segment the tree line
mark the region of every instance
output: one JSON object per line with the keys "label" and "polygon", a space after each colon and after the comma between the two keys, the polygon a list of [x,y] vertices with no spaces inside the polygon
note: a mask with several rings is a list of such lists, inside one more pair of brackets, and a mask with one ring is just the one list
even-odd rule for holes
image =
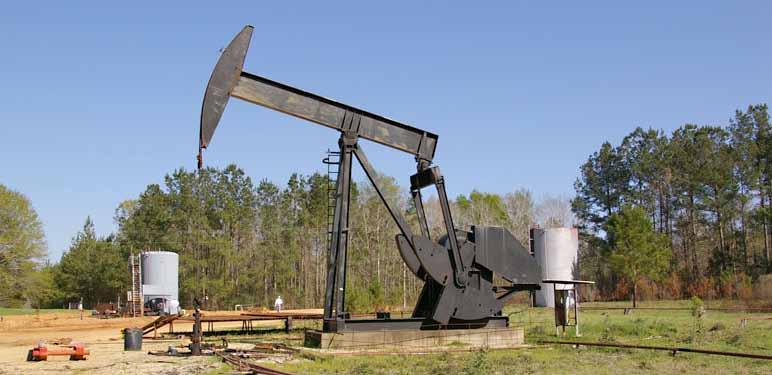
{"label": "tree line", "polygon": [[[123,202],[115,214],[119,229],[115,239],[126,251],[134,253],[145,250],[166,250],[180,254],[180,299],[189,305],[194,297],[206,296],[211,308],[231,308],[235,304],[269,305],[280,294],[289,307],[317,307],[323,305],[331,212],[330,191],[334,189],[334,182],[320,172],[309,175],[292,174],[283,187],[264,179],[256,184],[234,164],[222,170],[210,168],[199,171],[176,170],[165,178],[164,186],[150,185],[137,199]],[[367,182],[352,183],[347,282],[347,304],[353,311],[368,311],[379,308],[411,308],[423,283],[409,273],[396,249],[395,236],[399,231],[373,187]],[[564,220],[572,220],[569,199],[548,196],[536,204],[529,191],[518,190],[503,196],[475,191],[451,201],[458,227],[466,227],[474,223],[506,226],[527,244],[528,230],[535,220],[541,220],[549,225],[571,225]],[[403,213],[415,231],[419,231],[414,208],[408,194],[393,177],[378,174],[377,179],[386,198]],[[431,233],[438,237],[444,230],[439,200],[431,195],[424,204]]]}
{"label": "tree line", "polygon": [[[631,293],[653,298],[714,297],[742,297],[753,280],[770,270],[772,203],[772,142],[767,105],[755,105],[736,113],[726,126],[685,125],[668,134],[660,130],[637,128],[616,145],[606,142],[581,165],[573,199],[548,195],[537,199],[525,188],[503,194],[475,191],[450,199],[456,227],[467,228],[472,224],[504,226],[523,243],[527,245],[530,227],[580,226],[580,269],[582,278],[598,281],[593,298],[610,299],[627,298]],[[221,169],[209,168],[194,172],[180,168],[167,174],[161,183],[151,184],[135,198],[120,203],[115,212],[116,233],[98,237],[89,218],[56,265],[46,261],[46,243],[39,219],[25,196],[0,185],[0,306],[58,306],[81,299],[88,305],[119,300],[129,287],[128,255],[150,250],[173,251],[180,255],[180,299],[184,307],[192,305],[193,298],[206,296],[211,309],[231,309],[234,304],[267,306],[280,294],[288,307],[319,307],[323,302],[329,234],[330,194],[334,184],[325,174],[292,174],[283,185],[264,179],[255,182],[234,164]],[[352,311],[371,311],[378,308],[412,308],[422,283],[408,272],[396,249],[394,237],[398,230],[368,180],[352,185],[347,291],[347,304]],[[402,212],[417,233],[416,214],[408,193],[392,176],[376,176],[388,200]],[[429,196],[424,204],[432,236],[436,238],[445,230],[437,196]]]}
{"label": "tree line", "polygon": [[[283,187],[264,179],[255,184],[238,166],[230,165],[223,169],[207,168],[200,171],[175,170],[165,177],[163,184],[150,184],[137,198],[123,201],[115,211],[116,232],[99,238],[89,217],[57,264],[34,261],[34,256],[43,259],[43,244],[27,255],[29,274],[44,276],[38,287],[46,293],[35,301],[30,300],[31,293],[20,293],[14,301],[4,300],[3,305],[28,304],[55,307],[83,299],[87,306],[122,299],[129,285],[128,255],[148,250],[176,251],[180,257],[180,299],[184,306],[192,305],[193,298],[206,296],[210,309],[231,309],[234,304],[267,306],[280,294],[289,307],[319,307],[323,302],[331,212],[329,194],[335,183],[319,172],[309,175],[292,174]],[[368,181],[352,184],[347,290],[347,305],[354,311],[370,311],[377,308],[412,308],[422,285],[406,268],[396,248],[395,239],[398,229]],[[472,224],[505,226],[527,245],[529,228],[535,221],[547,226],[571,225],[573,219],[568,198],[545,196],[537,202],[529,191],[522,189],[503,195],[474,191],[451,200],[456,226],[467,228]],[[414,208],[407,192],[391,176],[377,175],[385,196],[405,215],[415,232],[419,231]],[[445,231],[438,197],[430,195],[424,204],[430,229],[435,238]],[[36,233],[42,242],[42,230]]]}
{"label": "tree line", "polygon": [[[660,130],[637,128],[616,145],[606,142],[580,167],[580,175],[575,184],[576,196],[572,202],[573,210],[582,226],[583,239],[581,259],[583,274],[598,279],[600,298],[619,298],[630,292],[637,280],[641,280],[653,298],[678,298],[696,295],[707,297],[737,297],[748,292],[751,281],[762,274],[770,272],[772,205],[772,138],[767,104],[750,105],[745,111],[737,111],[726,126],[702,126],[686,124],[668,134]],[[614,265],[613,259],[618,248],[612,235],[614,221],[633,207],[642,210],[651,229],[665,237],[666,261],[651,267],[642,275],[631,277]]]}

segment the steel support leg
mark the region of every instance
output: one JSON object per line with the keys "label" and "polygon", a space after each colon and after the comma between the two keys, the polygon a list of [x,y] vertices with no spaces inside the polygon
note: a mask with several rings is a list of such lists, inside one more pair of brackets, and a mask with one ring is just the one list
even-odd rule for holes
{"label": "steel support leg", "polygon": [[332,238],[328,255],[327,270],[327,279],[325,295],[324,318],[324,331],[335,331],[342,319],[345,308],[346,259],[348,239],[350,192],[352,156],[357,139],[355,134],[344,133],[339,140],[340,152],[340,170],[336,186],[336,199],[332,232]]}

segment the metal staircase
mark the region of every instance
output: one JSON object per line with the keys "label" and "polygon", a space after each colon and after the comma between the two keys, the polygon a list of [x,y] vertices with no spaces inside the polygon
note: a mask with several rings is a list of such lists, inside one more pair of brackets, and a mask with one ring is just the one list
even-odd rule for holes
{"label": "metal staircase", "polygon": [[129,262],[132,279],[132,283],[128,302],[129,306],[129,314],[133,317],[140,317],[144,316],[143,307],[142,282],[141,277],[141,255],[134,256],[133,254],[129,256]]}

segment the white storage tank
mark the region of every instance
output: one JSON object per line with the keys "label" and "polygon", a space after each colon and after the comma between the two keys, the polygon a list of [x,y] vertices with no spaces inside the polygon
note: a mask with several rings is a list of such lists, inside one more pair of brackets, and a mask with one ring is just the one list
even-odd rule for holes
{"label": "white storage tank", "polygon": [[[550,228],[548,229],[533,229],[532,234],[532,249],[537,262],[541,268],[542,279],[565,280],[578,280],[578,232],[576,228]],[[535,300],[536,306],[549,307],[554,307],[553,290],[553,284],[547,284],[541,283],[541,290],[536,291]],[[563,285],[557,284],[555,289],[573,289],[573,285]]]}
{"label": "white storage tank", "polygon": [[[168,306],[179,306],[178,283],[179,257],[177,253],[162,251],[149,251],[141,253],[142,278],[142,289],[145,301],[161,298],[165,300],[165,310],[168,310]],[[166,311],[170,313],[176,313],[176,311]]]}

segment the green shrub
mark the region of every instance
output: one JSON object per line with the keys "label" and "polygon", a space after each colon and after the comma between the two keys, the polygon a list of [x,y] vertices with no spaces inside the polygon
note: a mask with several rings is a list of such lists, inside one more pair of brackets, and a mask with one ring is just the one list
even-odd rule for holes
{"label": "green shrub", "polygon": [[690,340],[693,344],[694,343],[700,342],[704,335],[704,320],[705,310],[704,303],[698,296],[693,296],[690,301],[690,306],[693,318],[693,333]]}
{"label": "green shrub", "polygon": [[464,367],[461,373],[470,375],[481,374],[479,375],[488,374],[492,371],[492,367],[489,362],[488,355],[487,351],[481,350],[476,352],[469,362],[467,366]]}

